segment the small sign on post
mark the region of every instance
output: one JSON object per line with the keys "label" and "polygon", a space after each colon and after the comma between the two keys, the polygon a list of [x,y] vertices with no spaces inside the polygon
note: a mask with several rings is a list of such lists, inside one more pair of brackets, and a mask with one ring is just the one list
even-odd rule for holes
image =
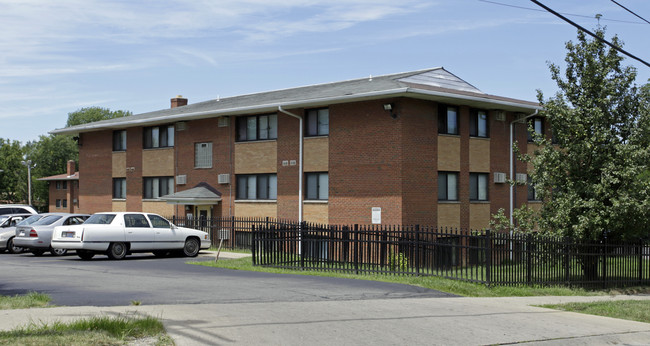
{"label": "small sign on post", "polygon": [[381,224],[381,208],[379,207],[373,207],[371,208],[372,212],[372,224]]}

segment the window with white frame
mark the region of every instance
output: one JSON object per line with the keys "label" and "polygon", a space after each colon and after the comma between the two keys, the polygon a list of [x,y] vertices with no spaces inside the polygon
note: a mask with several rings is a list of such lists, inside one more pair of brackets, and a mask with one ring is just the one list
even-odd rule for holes
{"label": "window with white frame", "polygon": [[306,116],[306,127],[305,136],[325,136],[329,135],[329,110],[326,108],[322,108],[318,109],[312,109],[307,111]]}
{"label": "window with white frame", "polygon": [[458,108],[453,106],[444,105],[440,105],[439,109],[438,120],[438,133],[445,134],[452,134],[456,135],[459,133],[458,126]]}
{"label": "window with white frame", "polygon": [[212,168],[212,142],[205,142],[203,143],[195,143],[195,168]]}
{"label": "window with white frame", "polygon": [[240,200],[277,200],[277,174],[245,174],[245,175],[236,175],[236,198]]}
{"label": "window with white frame", "polygon": [[126,197],[126,178],[113,178],[113,199],[125,199]]}
{"label": "window with white frame", "polygon": [[458,172],[438,172],[438,200],[443,201],[458,201]]}
{"label": "window with white frame", "polygon": [[174,189],[174,177],[144,177],[143,180],[143,199],[154,199],[173,193]]}
{"label": "window with white frame", "polygon": [[143,130],[144,143],[143,144],[144,149],[162,148],[174,146],[174,125],[166,125],[164,126],[145,127]]}
{"label": "window with white frame", "polygon": [[489,173],[470,173],[470,201],[488,201],[488,189]]}
{"label": "window with white frame", "polygon": [[260,115],[240,117],[236,117],[237,131],[237,141],[253,141],[277,139],[277,131],[278,127],[277,122],[277,114],[270,114],[266,115]]}
{"label": "window with white frame", "polygon": [[308,200],[328,200],[328,172],[318,172],[316,173],[305,173],[305,198]]}
{"label": "window with white frame", "polygon": [[488,126],[488,112],[484,110],[472,110],[470,114],[470,136],[475,137],[480,137],[485,138],[489,137]]}
{"label": "window with white frame", "polygon": [[113,151],[125,151],[126,149],[126,130],[116,130],[118,131],[113,131]]}

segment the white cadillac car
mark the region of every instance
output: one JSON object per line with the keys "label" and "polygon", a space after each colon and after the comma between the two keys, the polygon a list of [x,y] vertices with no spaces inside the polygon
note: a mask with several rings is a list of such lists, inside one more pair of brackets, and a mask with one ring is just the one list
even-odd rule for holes
{"label": "white cadillac car", "polygon": [[189,257],[196,257],[200,250],[209,248],[211,244],[209,233],[198,230],[176,226],[157,214],[136,212],[107,212],[94,214],[82,224],[71,226],[61,226],[55,228],[51,244],[54,249],[61,249],[76,250],[77,255],[84,260],[89,260],[96,254],[104,254],[114,260],[123,259],[128,253],[145,252],[152,252],[157,256],[164,256],[172,251],[178,251]]}

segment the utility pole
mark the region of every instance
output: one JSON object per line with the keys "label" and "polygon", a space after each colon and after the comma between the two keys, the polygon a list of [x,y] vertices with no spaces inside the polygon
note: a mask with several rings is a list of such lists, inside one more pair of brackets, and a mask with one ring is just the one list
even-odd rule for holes
{"label": "utility pole", "polygon": [[35,163],[32,167],[32,161],[30,160],[24,160],[20,162],[24,165],[27,166],[28,172],[28,205],[32,206],[32,202],[31,183],[31,169],[37,166],[36,165]]}

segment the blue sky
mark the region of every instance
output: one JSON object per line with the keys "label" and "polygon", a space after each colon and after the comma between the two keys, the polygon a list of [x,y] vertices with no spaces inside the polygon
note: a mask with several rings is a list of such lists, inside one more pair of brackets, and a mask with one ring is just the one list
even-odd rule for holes
{"label": "blue sky", "polygon": [[[526,0],[493,0],[504,5],[477,0],[434,1],[430,0],[179,0],[175,1],[25,0],[0,0],[0,114],[0,137],[25,142],[65,125],[68,113],[83,107],[96,106],[139,113],[168,108],[172,97],[181,94],[192,103],[216,98],[442,66],[486,93],[528,100],[536,100],[536,88],[549,96],[556,91],[547,68],[548,61],[563,65],[566,41],[575,40],[576,29]],[[591,30],[597,25],[596,14],[601,14],[600,24],[607,26],[608,35],[617,34],[625,43],[624,49],[650,62],[649,25],[608,0],[542,0],[541,2]],[[622,4],[650,21],[650,0],[616,0]],[[625,63],[639,68],[638,84],[646,83],[650,77],[650,68],[627,58]]]}

